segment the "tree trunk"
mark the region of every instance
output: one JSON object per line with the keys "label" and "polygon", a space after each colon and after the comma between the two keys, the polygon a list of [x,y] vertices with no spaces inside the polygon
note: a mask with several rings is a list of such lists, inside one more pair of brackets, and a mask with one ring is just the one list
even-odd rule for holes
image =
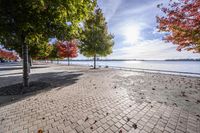
{"label": "tree trunk", "polygon": [[29,86],[29,69],[28,54],[28,46],[24,43],[24,39],[22,43],[23,43],[23,49],[22,47],[23,55],[23,88],[28,88]]}
{"label": "tree trunk", "polygon": [[30,55],[28,55],[28,59],[29,67],[29,73],[30,73],[32,65],[32,59]]}
{"label": "tree trunk", "polygon": [[68,56],[68,67],[70,65],[70,61]]}
{"label": "tree trunk", "polygon": [[28,55],[29,66],[31,67],[32,65],[32,59],[30,55]]}
{"label": "tree trunk", "polygon": [[92,68],[96,69],[96,53],[94,56],[94,67]]}

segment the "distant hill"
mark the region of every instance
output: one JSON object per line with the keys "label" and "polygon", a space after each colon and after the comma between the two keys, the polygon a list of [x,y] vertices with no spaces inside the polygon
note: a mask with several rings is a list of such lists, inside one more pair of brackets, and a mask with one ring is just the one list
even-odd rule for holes
{"label": "distant hill", "polygon": [[167,59],[164,61],[200,61],[200,59]]}
{"label": "distant hill", "polygon": [[[99,59],[99,58],[96,60],[101,61],[200,61],[200,59],[172,59],[158,60],[152,60],[138,59]],[[73,61],[93,61],[93,59],[73,59]]]}

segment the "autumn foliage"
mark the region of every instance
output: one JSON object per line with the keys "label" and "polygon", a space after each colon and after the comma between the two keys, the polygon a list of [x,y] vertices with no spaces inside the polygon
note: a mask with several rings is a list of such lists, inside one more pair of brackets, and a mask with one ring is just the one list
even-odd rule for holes
{"label": "autumn foliage", "polygon": [[166,7],[161,4],[157,6],[164,12],[165,16],[157,17],[158,27],[159,30],[168,33],[164,38],[166,41],[171,42],[174,44],[178,45],[177,50],[181,51],[182,49],[189,50],[200,53],[200,0],[179,0],[175,2],[171,0],[170,0],[169,5]]}
{"label": "autumn foliage", "polygon": [[74,58],[78,56],[77,51],[78,53],[78,49],[77,44],[75,40],[71,40],[73,41],[59,41],[57,44],[58,52],[58,56],[62,58]]}
{"label": "autumn foliage", "polygon": [[1,49],[0,50],[0,57],[1,59],[10,60],[17,60],[18,58],[17,54],[14,52],[9,51]]}

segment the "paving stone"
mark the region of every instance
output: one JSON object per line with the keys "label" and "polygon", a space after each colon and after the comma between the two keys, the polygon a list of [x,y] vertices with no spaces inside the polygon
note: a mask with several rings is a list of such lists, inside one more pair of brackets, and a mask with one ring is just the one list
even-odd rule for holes
{"label": "paving stone", "polygon": [[111,120],[107,122],[109,126],[111,126],[115,123]]}
{"label": "paving stone", "polygon": [[100,126],[97,130],[98,133],[103,133],[105,130],[101,127]]}
{"label": "paving stone", "polygon": [[114,124],[110,129],[114,132],[116,132],[118,129]]}
{"label": "paving stone", "polygon": [[166,128],[164,130],[170,133],[174,133],[175,131],[172,129],[168,127],[164,127]]}
{"label": "paving stone", "polygon": [[152,132],[153,128],[150,127],[146,125],[147,126],[144,126],[143,130],[149,133]]}
{"label": "paving stone", "polygon": [[84,131],[84,133],[92,133],[93,132],[90,128],[86,128]]}
{"label": "paving stone", "polygon": [[75,130],[78,132],[80,132],[84,130],[84,127],[82,126],[79,126],[75,127]]}
{"label": "paving stone", "polygon": [[101,126],[106,130],[109,128],[109,125],[106,123]]}
{"label": "paving stone", "polygon": [[162,131],[157,128],[154,128],[152,132],[153,133],[162,133]]}
{"label": "paving stone", "polygon": [[149,133],[144,130],[141,130],[140,133]]}
{"label": "paving stone", "polygon": [[122,127],[127,131],[128,131],[132,128],[126,124]]}
{"label": "paving stone", "polygon": [[141,131],[138,129],[132,129],[127,133],[139,133]]}
{"label": "paving stone", "polygon": [[104,132],[108,133],[115,133],[111,130],[109,129]]}
{"label": "paving stone", "polygon": [[120,122],[118,122],[114,125],[119,128],[123,126],[122,125]]}

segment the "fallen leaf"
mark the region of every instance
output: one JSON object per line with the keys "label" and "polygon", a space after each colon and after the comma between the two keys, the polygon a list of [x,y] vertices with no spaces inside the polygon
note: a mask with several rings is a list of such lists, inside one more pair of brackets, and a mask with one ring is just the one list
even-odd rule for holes
{"label": "fallen leaf", "polygon": [[133,123],[135,124],[132,125],[134,129],[137,129],[137,124]]}
{"label": "fallen leaf", "polygon": [[90,118],[86,117],[85,121],[86,121]]}
{"label": "fallen leaf", "polygon": [[131,121],[130,120],[130,118],[127,118],[127,122]]}
{"label": "fallen leaf", "polygon": [[43,130],[39,129],[38,132],[39,133],[43,133]]}
{"label": "fallen leaf", "polygon": [[175,103],[172,104],[177,107],[179,106]]}
{"label": "fallen leaf", "polygon": [[96,119],[93,124],[94,124],[98,121]]}
{"label": "fallen leaf", "polygon": [[1,122],[5,120],[3,117],[1,120]]}

